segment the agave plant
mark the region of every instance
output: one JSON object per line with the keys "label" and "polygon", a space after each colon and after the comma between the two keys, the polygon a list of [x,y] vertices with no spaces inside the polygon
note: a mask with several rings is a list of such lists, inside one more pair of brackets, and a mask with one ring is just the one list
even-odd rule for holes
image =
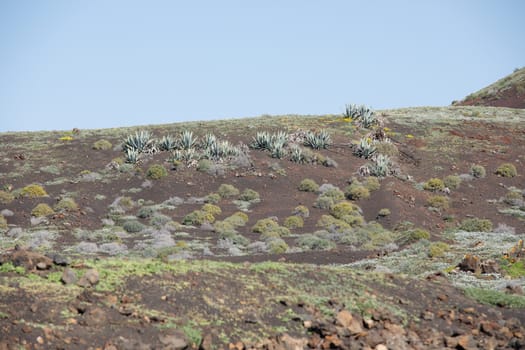
{"label": "agave plant", "polygon": [[270,134],[266,131],[262,131],[264,132],[257,132],[255,138],[254,136],[252,142],[250,145],[251,148],[256,149],[260,149],[265,150],[263,149],[268,149],[270,144],[271,144],[272,138]]}
{"label": "agave plant", "polygon": [[286,148],[285,149],[286,144],[284,140],[280,139],[278,139],[271,143],[269,150],[271,154],[272,157],[275,158],[281,159],[285,157],[287,153]]}
{"label": "agave plant", "polygon": [[205,150],[205,156],[210,159],[219,160],[223,158],[235,156],[239,154],[239,149],[231,144],[228,140],[213,143],[207,148]]}
{"label": "agave plant", "polygon": [[126,163],[136,164],[139,160],[140,156],[140,152],[138,150],[131,148],[129,148],[125,150]]}
{"label": "agave plant", "polygon": [[322,130],[318,132],[307,132],[305,136],[305,145],[309,146],[314,149],[322,149],[327,148],[327,147],[331,142],[331,138],[329,134],[326,130]]}
{"label": "agave plant", "polygon": [[193,161],[191,160],[195,160],[199,159],[199,155],[194,148],[189,148],[191,149],[175,150],[172,154],[172,155],[170,159],[169,158],[170,162],[176,161],[187,162],[187,163]]}
{"label": "agave plant", "polygon": [[299,163],[304,163],[305,161],[305,157],[303,153],[303,150],[299,146],[294,144],[294,145],[291,146],[290,155],[290,159],[292,162]]}
{"label": "agave plant", "polygon": [[356,120],[360,118],[366,113],[371,112],[371,109],[365,105],[347,104],[345,108],[345,110],[344,117]]}
{"label": "agave plant", "polygon": [[361,127],[365,128],[369,128],[373,125],[377,123],[377,119],[374,114],[373,111],[369,110],[368,110],[364,112],[358,120],[359,123]]}
{"label": "agave plant", "polygon": [[194,136],[192,131],[186,130],[185,130],[180,134],[179,141],[179,145],[182,150],[188,150],[193,148],[197,141],[197,140]]}
{"label": "agave plant", "polygon": [[207,149],[213,145],[215,145],[217,142],[217,138],[214,134],[208,133],[203,137],[200,147],[201,145],[201,148],[206,150]]}
{"label": "agave plant", "polygon": [[123,146],[124,151],[131,149],[135,150],[139,152],[143,152],[151,148],[155,145],[155,141],[152,137],[151,133],[147,131],[138,131],[133,135],[128,135],[124,141]]}
{"label": "agave plant", "polygon": [[278,131],[278,132],[272,135],[271,136],[271,143],[273,143],[282,144],[284,148],[288,143],[289,134],[286,132],[282,131]]}
{"label": "agave plant", "polygon": [[158,144],[160,148],[160,150],[165,151],[169,151],[174,150],[177,146],[177,140],[172,136],[168,134],[168,135],[162,137]]}
{"label": "agave plant", "polygon": [[370,174],[374,176],[381,177],[386,177],[389,173],[391,165],[392,164],[389,156],[381,154],[380,154],[373,158],[373,162],[369,166]]}
{"label": "agave plant", "polygon": [[376,152],[376,148],[373,143],[371,139],[367,138],[361,138],[359,143],[357,146],[354,151],[354,155],[359,156],[357,157],[368,159],[372,157],[375,153]]}

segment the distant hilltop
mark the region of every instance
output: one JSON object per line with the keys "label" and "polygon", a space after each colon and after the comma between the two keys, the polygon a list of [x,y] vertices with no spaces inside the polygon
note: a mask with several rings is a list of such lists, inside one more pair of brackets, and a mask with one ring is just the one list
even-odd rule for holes
{"label": "distant hilltop", "polygon": [[451,105],[460,106],[491,106],[498,107],[521,108],[525,108],[525,67],[517,69],[511,74],[480,90],[469,95],[460,101],[454,101]]}

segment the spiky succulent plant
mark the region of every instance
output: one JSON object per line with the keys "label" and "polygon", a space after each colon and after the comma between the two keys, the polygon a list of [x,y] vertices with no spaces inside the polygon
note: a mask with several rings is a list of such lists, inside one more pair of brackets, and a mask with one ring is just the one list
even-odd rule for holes
{"label": "spiky succulent plant", "polygon": [[359,143],[354,150],[354,155],[359,156],[357,157],[368,159],[372,157],[375,153],[376,152],[376,148],[373,143],[371,139],[367,138],[361,138],[359,142]]}
{"label": "spiky succulent plant", "polygon": [[314,149],[322,149],[327,148],[330,143],[331,143],[331,139],[330,135],[327,131],[323,129],[318,132],[314,132],[310,131],[306,133],[305,138],[304,144]]}

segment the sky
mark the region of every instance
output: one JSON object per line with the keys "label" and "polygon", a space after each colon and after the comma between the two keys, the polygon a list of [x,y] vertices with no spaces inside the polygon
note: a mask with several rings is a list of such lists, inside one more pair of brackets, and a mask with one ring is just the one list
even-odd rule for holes
{"label": "sky", "polygon": [[237,0],[206,1],[150,0],[0,0],[0,131],[88,129],[203,120],[290,114],[334,114],[343,112],[347,103],[365,104],[375,109],[423,106],[444,106],[484,87],[525,65],[525,0],[459,0],[370,0],[366,1],[338,0]]}

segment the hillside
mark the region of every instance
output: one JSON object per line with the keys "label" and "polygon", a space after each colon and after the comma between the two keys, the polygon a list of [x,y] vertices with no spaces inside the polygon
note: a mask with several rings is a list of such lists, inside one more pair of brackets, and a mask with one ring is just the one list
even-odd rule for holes
{"label": "hillside", "polygon": [[0,349],[18,348],[117,349],[249,348],[282,349],[314,348],[375,349],[490,349],[525,348],[525,250],[522,243],[525,236],[525,109],[461,106],[370,111],[365,106],[348,106],[345,115],[302,116],[294,115],[110,129],[0,134]]}
{"label": "hillside", "polygon": [[496,107],[525,108],[525,67],[520,69],[516,69],[513,73],[482,89],[474,93],[469,95],[464,99],[458,102],[453,102],[453,105],[460,106],[492,106]]}

